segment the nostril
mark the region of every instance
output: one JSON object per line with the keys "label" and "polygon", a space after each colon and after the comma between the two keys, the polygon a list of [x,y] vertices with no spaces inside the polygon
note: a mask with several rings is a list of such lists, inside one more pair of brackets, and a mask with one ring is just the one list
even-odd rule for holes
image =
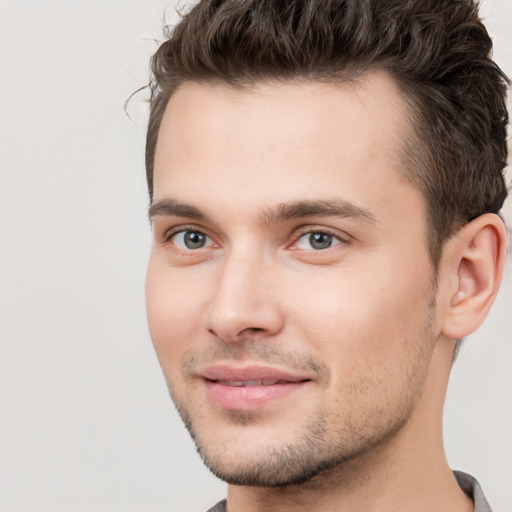
{"label": "nostril", "polygon": [[250,337],[250,336],[266,332],[266,329],[259,327],[247,327],[238,333],[237,338],[244,338],[248,336]]}

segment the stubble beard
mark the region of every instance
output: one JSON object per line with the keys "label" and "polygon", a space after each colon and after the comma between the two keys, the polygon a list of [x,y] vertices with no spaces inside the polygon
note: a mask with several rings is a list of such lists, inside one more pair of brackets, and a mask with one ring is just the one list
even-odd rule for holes
{"label": "stubble beard", "polygon": [[[212,450],[196,430],[188,412],[175,401],[175,405],[194,442],[198,453],[206,466],[215,476],[229,484],[243,486],[278,488],[303,485],[329,473],[342,473],[345,466],[393,437],[408,420],[412,412],[412,407],[394,423],[370,432],[366,431],[364,436],[349,427],[335,437],[328,433],[329,414],[321,414],[309,419],[304,428],[304,432],[298,441],[259,451],[258,455],[248,455],[243,459],[237,459],[236,463],[225,450]],[[230,416],[232,424],[247,426],[254,422],[251,413],[231,412]]]}
{"label": "stubble beard", "polygon": [[[428,304],[428,309],[419,340],[408,340],[416,345],[416,365],[408,369],[408,389],[414,391],[399,398],[391,409],[379,408],[368,413],[366,417],[354,422],[349,418],[338,417],[333,411],[319,410],[303,423],[302,433],[296,441],[259,450],[257,454],[252,453],[238,457],[230,456],[223,447],[213,447],[204,442],[188,409],[169,388],[172,400],[195,444],[200,457],[213,474],[222,480],[232,485],[276,488],[303,485],[329,474],[340,475],[366,454],[384,445],[400,431],[410,418],[421,395],[428,365],[435,342],[432,326],[435,313],[435,300],[432,296]],[[228,411],[230,424],[250,428],[257,420],[257,416],[252,412]],[[358,384],[363,390],[374,383],[363,380]]]}

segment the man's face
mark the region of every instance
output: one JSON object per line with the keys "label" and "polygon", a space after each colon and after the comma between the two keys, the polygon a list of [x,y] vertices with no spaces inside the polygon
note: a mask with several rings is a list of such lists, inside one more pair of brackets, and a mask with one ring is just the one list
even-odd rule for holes
{"label": "man's face", "polygon": [[393,81],[383,73],[366,76],[360,85],[292,84],[263,85],[244,91],[186,83],[172,96],[163,119],[156,151],[153,206],[154,240],[147,276],[147,309],[152,338],[172,396],[205,461],[218,476],[232,483],[271,486],[303,482],[325,468],[333,467],[387,443],[405,424],[419,402],[435,340],[435,282],[426,247],[425,205],[421,194],[398,172],[400,140],[408,130],[404,106]]}

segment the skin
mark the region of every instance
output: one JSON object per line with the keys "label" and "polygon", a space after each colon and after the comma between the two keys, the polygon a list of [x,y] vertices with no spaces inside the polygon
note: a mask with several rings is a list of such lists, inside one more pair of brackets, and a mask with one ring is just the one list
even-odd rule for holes
{"label": "skin", "polygon": [[[441,432],[442,408],[456,339],[486,316],[500,281],[504,233],[494,215],[463,230],[447,244],[436,276],[426,248],[426,212],[423,197],[399,170],[399,150],[410,123],[396,83],[384,73],[372,73],[356,86],[309,83],[260,84],[245,90],[186,83],[172,96],[163,118],[156,150],[152,216],[154,239],[147,275],[147,312],[152,339],[174,401],[209,468],[231,484],[228,493],[229,512],[261,510],[358,510],[471,511],[472,503],[458,488],[445,459]],[[236,371],[257,367],[307,378],[289,393],[254,407],[241,399],[240,406],[222,406],[210,396],[204,374],[213,364]],[[494,253],[493,265],[478,266],[474,254]],[[313,233],[328,247],[311,240]],[[475,314],[477,294],[481,311]]]}

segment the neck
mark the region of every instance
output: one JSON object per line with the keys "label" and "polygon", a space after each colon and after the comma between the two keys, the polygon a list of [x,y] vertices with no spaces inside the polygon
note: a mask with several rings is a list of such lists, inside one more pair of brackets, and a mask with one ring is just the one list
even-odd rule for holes
{"label": "neck", "polygon": [[451,363],[453,345],[447,340],[441,340],[434,352],[422,395],[409,419],[400,431],[377,447],[340,466],[318,475],[304,485],[279,488],[267,488],[230,486],[228,490],[228,512],[312,512],[316,511],[329,512],[378,512],[408,510],[416,512],[446,511],[455,512],[473,512],[473,503],[460,489],[447,463],[442,440],[442,412]]}

